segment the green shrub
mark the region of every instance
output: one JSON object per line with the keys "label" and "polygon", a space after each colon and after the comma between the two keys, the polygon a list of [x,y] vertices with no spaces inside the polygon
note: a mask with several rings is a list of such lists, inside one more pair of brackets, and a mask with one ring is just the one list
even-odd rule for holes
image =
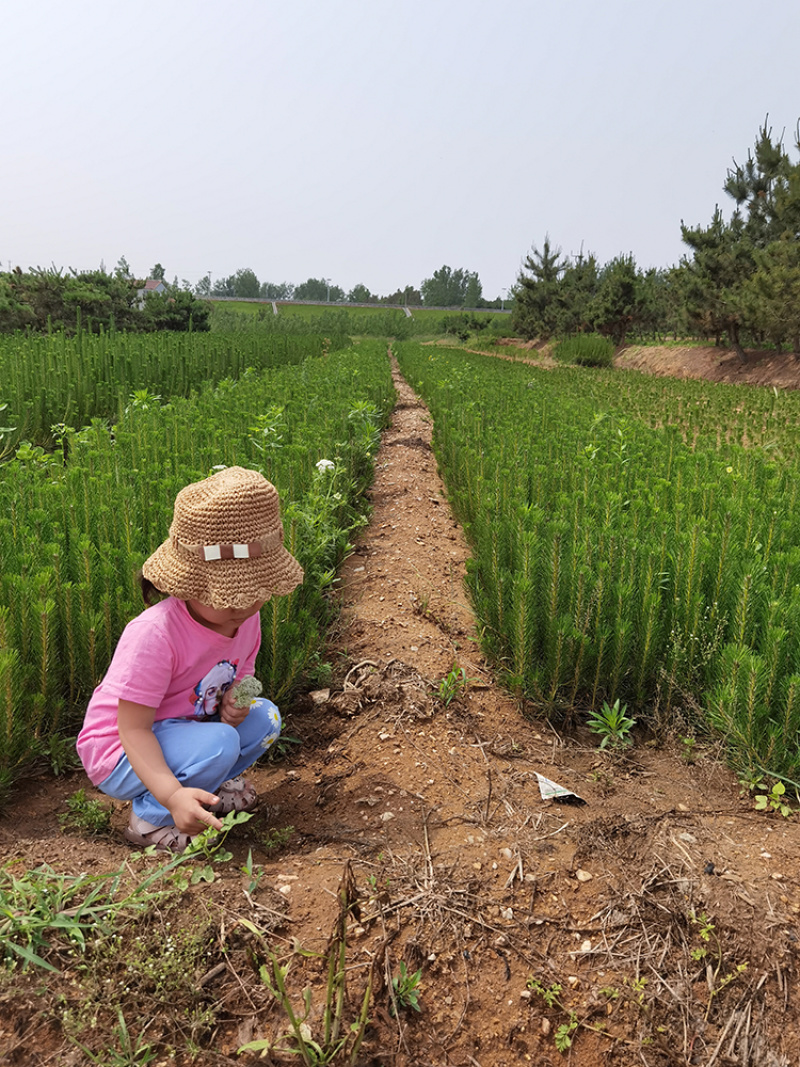
{"label": "green shrub", "polygon": [[612,367],[615,349],[613,342],[609,339],[598,334],[579,334],[559,342],[554,351],[553,355],[557,361],[592,367]]}

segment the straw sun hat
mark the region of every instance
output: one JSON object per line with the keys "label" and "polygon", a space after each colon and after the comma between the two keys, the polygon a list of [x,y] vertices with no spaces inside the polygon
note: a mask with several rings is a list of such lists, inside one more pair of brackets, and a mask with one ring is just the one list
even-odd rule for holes
{"label": "straw sun hat", "polygon": [[187,485],[177,494],[169,538],[144,563],[142,573],[157,589],[179,599],[194,600],[217,609],[238,609],[288,593],[303,580],[303,571],[296,559],[283,547],[283,528],[280,520],[278,492],[259,472],[235,466],[226,468],[205,480]]}

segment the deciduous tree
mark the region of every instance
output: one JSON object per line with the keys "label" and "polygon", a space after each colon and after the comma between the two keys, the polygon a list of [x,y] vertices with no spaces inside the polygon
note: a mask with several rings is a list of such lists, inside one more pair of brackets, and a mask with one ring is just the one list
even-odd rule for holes
{"label": "deciduous tree", "polygon": [[359,283],[353,287],[346,297],[348,302],[357,303],[374,303],[377,299],[369,290],[366,285]]}
{"label": "deciduous tree", "polygon": [[468,292],[476,302],[480,299],[482,288],[477,273],[458,268],[453,271],[449,266],[444,265],[421,283],[420,289],[423,303],[428,306],[447,307],[465,307]]}
{"label": "deciduous tree", "polygon": [[254,271],[249,268],[241,268],[236,271],[234,283],[234,296],[241,298],[258,298],[260,294],[260,283]]}
{"label": "deciduous tree", "polygon": [[310,278],[296,286],[294,292],[294,298],[300,300],[339,302],[344,299],[344,291],[338,286],[332,284],[325,279]]}
{"label": "deciduous tree", "polygon": [[260,295],[263,299],[274,300],[291,300],[294,293],[294,285],[286,282],[278,283],[265,282],[261,284]]}

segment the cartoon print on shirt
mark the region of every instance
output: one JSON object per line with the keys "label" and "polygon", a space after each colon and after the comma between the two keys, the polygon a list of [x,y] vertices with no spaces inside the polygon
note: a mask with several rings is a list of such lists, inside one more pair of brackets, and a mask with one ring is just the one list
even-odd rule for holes
{"label": "cartoon print on shirt", "polygon": [[222,697],[232,684],[236,675],[238,661],[234,662],[224,660],[219,662],[206,674],[193,691],[194,716],[203,719],[209,718],[219,712]]}

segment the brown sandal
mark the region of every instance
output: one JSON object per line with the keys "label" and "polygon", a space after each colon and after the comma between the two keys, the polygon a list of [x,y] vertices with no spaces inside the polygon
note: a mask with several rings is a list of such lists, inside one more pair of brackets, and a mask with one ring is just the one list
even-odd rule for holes
{"label": "brown sandal", "polygon": [[226,815],[233,811],[240,812],[250,812],[256,807],[258,800],[256,791],[251,782],[242,775],[240,775],[223,783],[215,792],[219,799],[217,804],[210,806],[208,810],[217,815]]}
{"label": "brown sandal", "polygon": [[129,824],[123,834],[126,841],[143,848],[154,846],[157,850],[169,852],[183,852],[193,840],[193,836],[179,831],[175,825],[161,826],[155,826],[131,813]]}

